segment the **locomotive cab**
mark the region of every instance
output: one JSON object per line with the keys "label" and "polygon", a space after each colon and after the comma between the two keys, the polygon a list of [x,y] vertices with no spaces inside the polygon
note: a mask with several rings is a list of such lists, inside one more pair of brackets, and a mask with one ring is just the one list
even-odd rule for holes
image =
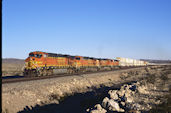
{"label": "locomotive cab", "polygon": [[82,62],[82,57],[80,56],[75,56],[75,66],[76,68],[80,68],[81,64],[82,66],[81,60]]}
{"label": "locomotive cab", "polygon": [[35,69],[39,67],[42,67],[44,63],[45,59],[44,59],[46,56],[46,54],[42,52],[32,52],[28,55],[30,56],[25,60],[25,69]]}
{"label": "locomotive cab", "polygon": [[44,65],[45,67],[46,61],[47,53],[37,51],[29,53],[29,55],[27,59],[25,61],[24,73],[22,73],[26,76],[37,76],[38,72],[38,70],[40,70]]}

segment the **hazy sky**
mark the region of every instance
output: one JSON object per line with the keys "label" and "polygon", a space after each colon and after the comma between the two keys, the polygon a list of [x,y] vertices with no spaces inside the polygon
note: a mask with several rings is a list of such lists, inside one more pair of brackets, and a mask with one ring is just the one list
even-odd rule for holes
{"label": "hazy sky", "polygon": [[20,58],[25,59],[30,51],[42,51],[56,53],[97,57],[106,58],[124,57],[140,59],[138,58],[165,59],[171,59],[171,0],[3,0],[2,17],[2,55],[3,58]]}

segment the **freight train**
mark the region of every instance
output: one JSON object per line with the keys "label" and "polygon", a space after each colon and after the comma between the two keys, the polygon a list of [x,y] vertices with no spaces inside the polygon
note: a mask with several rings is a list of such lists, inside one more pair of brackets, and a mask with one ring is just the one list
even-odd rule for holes
{"label": "freight train", "polygon": [[34,52],[29,53],[29,57],[25,60],[24,75],[25,76],[42,76],[53,75],[59,69],[66,69],[69,74],[81,72],[92,71],[106,70],[110,70],[122,67],[123,66],[143,66],[147,65],[147,62],[136,60],[123,58],[119,57],[116,59],[107,59],[88,57],[80,56],[76,56],[61,54],[50,53],[38,51],[34,51]]}

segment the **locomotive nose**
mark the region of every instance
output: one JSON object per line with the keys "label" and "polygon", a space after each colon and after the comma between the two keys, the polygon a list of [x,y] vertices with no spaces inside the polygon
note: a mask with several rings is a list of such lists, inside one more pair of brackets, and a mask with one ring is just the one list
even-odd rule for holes
{"label": "locomotive nose", "polygon": [[27,59],[25,63],[26,68],[29,69],[33,69],[37,67],[35,67],[36,63],[36,62],[34,58],[31,57]]}
{"label": "locomotive nose", "polygon": [[31,67],[31,62],[29,60],[28,64],[28,67]]}

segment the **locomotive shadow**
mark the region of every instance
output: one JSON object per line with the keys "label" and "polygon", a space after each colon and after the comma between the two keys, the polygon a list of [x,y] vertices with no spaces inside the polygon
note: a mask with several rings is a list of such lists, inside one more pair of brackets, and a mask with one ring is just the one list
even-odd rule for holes
{"label": "locomotive shadow", "polygon": [[87,113],[86,110],[88,108],[93,108],[95,104],[101,103],[104,97],[108,96],[108,91],[111,90],[118,90],[123,84],[127,84],[132,83],[137,81],[130,81],[132,82],[127,82],[120,84],[115,84],[111,87],[107,87],[103,85],[100,86],[100,88],[92,87],[90,88],[94,90],[84,93],[77,93],[72,96],[65,97],[65,99],[58,104],[55,103],[51,104],[47,104],[42,106],[37,104],[36,106],[30,108],[27,106],[21,111],[17,112],[20,113]]}
{"label": "locomotive shadow", "polygon": [[16,75],[12,76],[3,76],[2,79],[10,79],[19,78],[23,78],[24,76],[19,75]]}

